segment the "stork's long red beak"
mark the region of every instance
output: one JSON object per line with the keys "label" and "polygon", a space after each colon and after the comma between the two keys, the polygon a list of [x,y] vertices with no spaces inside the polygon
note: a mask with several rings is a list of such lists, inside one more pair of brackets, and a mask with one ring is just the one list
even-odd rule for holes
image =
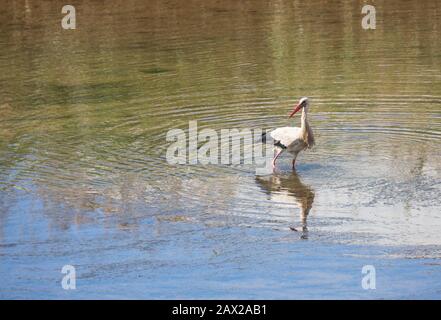
{"label": "stork's long red beak", "polygon": [[292,112],[290,113],[289,118],[293,117],[301,108],[301,105],[299,104],[297,104]]}

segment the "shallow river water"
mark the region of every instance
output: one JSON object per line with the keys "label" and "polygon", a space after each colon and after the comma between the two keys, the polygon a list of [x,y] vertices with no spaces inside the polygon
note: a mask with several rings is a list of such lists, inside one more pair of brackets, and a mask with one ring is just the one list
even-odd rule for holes
{"label": "shallow river water", "polygon": [[[63,1],[7,1],[0,9],[0,298],[419,298],[441,298],[441,1],[376,1],[377,29],[365,31],[361,26],[363,1],[225,1],[205,0],[179,1],[139,0],[78,2],[76,30],[63,30],[60,24]],[[309,120],[316,138],[316,147],[299,155],[296,173],[291,170],[290,156],[281,157],[275,174],[256,177],[254,165],[170,165],[166,159],[168,130],[188,128],[189,121],[196,120],[199,129],[265,129],[301,124],[299,115],[289,120],[286,116],[300,96],[310,97]],[[77,290],[62,290],[62,267],[68,264],[76,267]],[[376,290],[364,290],[361,285],[363,265],[373,265],[376,270]]]}

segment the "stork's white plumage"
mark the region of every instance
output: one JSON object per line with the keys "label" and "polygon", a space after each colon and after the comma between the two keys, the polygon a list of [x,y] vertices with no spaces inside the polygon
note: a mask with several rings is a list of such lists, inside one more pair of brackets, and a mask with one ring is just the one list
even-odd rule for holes
{"label": "stork's white plumage", "polygon": [[274,130],[270,132],[270,135],[275,141],[279,141],[282,145],[287,146],[289,146],[295,142],[295,141],[300,139],[302,135],[301,130],[301,128],[297,127],[282,127]]}
{"label": "stork's white plumage", "polygon": [[277,159],[284,150],[286,150],[294,156],[292,164],[294,170],[297,156],[300,151],[310,148],[315,144],[315,142],[312,130],[309,125],[307,117],[309,102],[307,97],[302,97],[294,108],[289,117],[291,117],[302,108],[301,127],[282,127],[274,130],[269,133],[274,140],[275,154],[272,164],[274,170]]}

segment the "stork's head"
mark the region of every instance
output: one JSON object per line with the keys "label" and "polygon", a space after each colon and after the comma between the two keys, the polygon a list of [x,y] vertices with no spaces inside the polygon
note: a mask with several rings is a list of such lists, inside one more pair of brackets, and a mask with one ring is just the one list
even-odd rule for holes
{"label": "stork's head", "polygon": [[290,113],[289,118],[290,118],[301,109],[303,108],[307,108],[309,104],[308,98],[306,97],[302,97],[297,104],[296,106],[295,104],[293,111]]}

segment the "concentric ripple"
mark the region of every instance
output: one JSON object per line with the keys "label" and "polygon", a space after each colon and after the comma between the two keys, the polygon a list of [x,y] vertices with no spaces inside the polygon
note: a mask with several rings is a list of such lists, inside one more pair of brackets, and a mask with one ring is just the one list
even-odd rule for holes
{"label": "concentric ripple", "polygon": [[[41,18],[54,16],[52,6],[43,2],[18,10],[1,10],[0,87],[0,228],[13,228],[22,211],[29,211],[36,219],[43,217],[49,228],[70,228],[74,225],[93,224],[105,228],[116,225],[124,230],[154,219],[214,226],[309,230],[307,238],[349,242],[415,245],[441,245],[439,208],[441,161],[441,50],[439,25],[429,25],[427,21],[440,21],[440,9],[437,3],[390,15],[389,6],[401,7],[398,1],[377,4],[384,13],[383,28],[374,34],[363,31],[350,8],[343,19],[331,8],[323,13],[323,1],[297,2],[228,2],[226,11],[215,1],[198,1],[175,6],[161,1],[133,1],[133,6],[116,5],[111,8],[95,2],[84,4],[81,29],[65,34],[58,25]],[[168,130],[180,128],[187,132],[189,121],[197,120],[198,129],[268,129],[301,123],[299,117],[288,119],[287,114],[300,96],[309,96],[311,103],[309,119],[317,140],[316,148],[299,156],[297,174],[292,174],[288,157],[280,159],[277,173],[269,177],[255,177],[255,165],[170,165],[166,158]],[[416,23],[402,24],[407,17]]]}

